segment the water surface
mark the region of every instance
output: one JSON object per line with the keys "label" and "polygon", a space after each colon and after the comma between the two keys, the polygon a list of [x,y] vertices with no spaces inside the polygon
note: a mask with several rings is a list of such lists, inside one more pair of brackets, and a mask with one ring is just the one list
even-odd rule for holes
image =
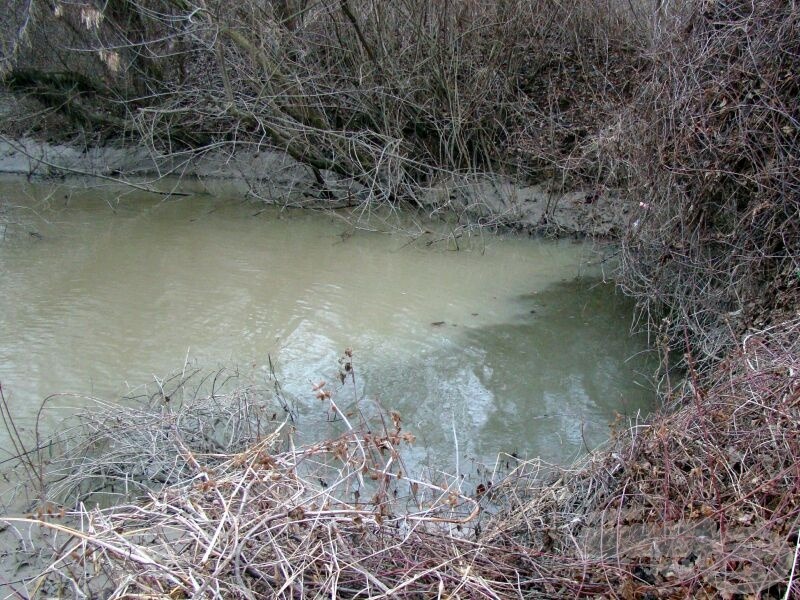
{"label": "water surface", "polygon": [[369,230],[393,228],[377,218],[369,226],[355,227],[340,215],[267,209],[233,198],[201,194],[169,198],[105,186],[47,185],[7,179],[0,182],[0,383],[21,426],[29,428],[42,399],[53,392],[73,392],[112,400],[189,363],[202,368],[238,367],[258,378],[271,358],[284,389],[296,400],[301,413],[299,431],[309,439],[329,426],[310,386],[321,379],[334,380],[343,349],[353,348],[361,399],[399,412],[418,439],[414,459],[445,467],[455,462],[455,435],[462,465],[474,460],[491,463],[499,451],[563,462],[604,440],[614,415],[650,409],[653,394],[643,382],[650,367],[643,355],[644,340],[628,336],[632,306],[596,279],[597,270],[585,264],[593,255],[588,245],[489,235],[449,237],[447,229],[407,215],[400,222],[419,237]]}

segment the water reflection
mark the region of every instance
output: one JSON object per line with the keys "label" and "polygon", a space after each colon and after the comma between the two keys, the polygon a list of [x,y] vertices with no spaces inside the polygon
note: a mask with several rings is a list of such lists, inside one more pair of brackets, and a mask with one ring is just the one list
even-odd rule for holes
{"label": "water reflection", "polygon": [[626,336],[631,306],[598,280],[581,279],[555,283],[535,293],[515,297],[516,314],[505,323],[460,326],[450,343],[387,369],[378,365],[367,374],[365,390],[412,419],[410,425],[432,451],[418,455],[418,459],[440,464],[454,463],[453,422],[459,437],[462,458],[491,462],[497,451],[544,458],[553,461],[564,461],[602,442],[608,436],[608,423],[618,413],[634,416],[638,410],[646,412],[652,406],[647,377],[652,366],[642,349],[641,340]]}

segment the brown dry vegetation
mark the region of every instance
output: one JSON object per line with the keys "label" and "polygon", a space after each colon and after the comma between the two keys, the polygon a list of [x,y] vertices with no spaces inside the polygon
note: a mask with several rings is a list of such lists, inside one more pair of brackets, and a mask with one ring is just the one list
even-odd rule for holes
{"label": "brown dry vegetation", "polygon": [[[342,435],[298,448],[287,441],[288,423],[276,429],[275,412],[281,398],[254,388],[180,401],[182,382],[168,390],[169,402],[159,392],[140,410],[100,405],[77,416],[78,424],[56,438],[62,452],[48,451],[47,483],[39,492],[46,500],[30,518],[5,520],[23,533],[30,522],[52,534],[37,550],[50,566],[22,590],[35,596],[281,598],[311,597],[596,598],[792,598],[788,585],[796,568],[800,519],[800,383],[798,358],[799,319],[746,337],[739,349],[702,381],[693,370],[672,396],[664,414],[645,425],[619,431],[608,448],[567,469],[523,461],[511,474],[476,484],[456,476],[416,477],[403,462],[404,448],[415,441],[396,412],[382,420],[367,419],[348,400],[350,382],[314,386],[317,398],[345,424]],[[122,499],[108,509],[92,508],[99,491]],[[64,513],[63,501],[78,505]]]}
{"label": "brown dry vegetation", "polygon": [[800,462],[797,420],[800,415],[800,380],[797,369],[799,321],[794,321],[746,336],[740,347],[702,379],[691,368],[688,379],[668,401],[663,415],[653,418],[647,426],[624,432],[610,451],[590,457],[585,465],[540,488],[510,519],[499,527],[499,534],[530,541],[528,546],[557,558],[543,570],[543,591],[560,597],[683,598],[790,598],[797,594],[787,587],[796,562],[800,521]]}
{"label": "brown dry vegetation", "polygon": [[[213,149],[232,152],[278,147],[316,171],[321,187],[328,172],[359,182],[366,190],[358,201],[415,199],[421,187],[454,174],[502,172],[535,179],[596,180],[609,169],[599,167],[596,128],[610,124],[614,110],[636,90],[642,63],[637,50],[648,45],[656,16],[646,4],[607,0],[576,5],[550,0],[508,0],[503,2],[407,0],[389,3],[293,0],[266,2],[123,1],[108,3],[101,12],[90,3],[30,4],[27,11],[9,0],[13,45],[0,69],[6,88],[28,103],[4,126],[17,134],[32,133],[86,145],[120,140],[187,159]],[[48,114],[63,118],[60,132],[41,120]]]}
{"label": "brown dry vegetation", "polygon": [[800,10],[791,2],[707,2],[686,16],[658,58],[645,92],[632,108],[631,132],[626,141],[631,171],[631,193],[644,204],[625,237],[625,256],[622,273],[625,286],[651,314],[651,327],[662,332],[671,346],[684,348],[686,335],[702,358],[720,360],[748,327],[762,327],[796,315],[800,267]]}
{"label": "brown dry vegetation", "polygon": [[[106,432],[102,448],[157,448],[159,455],[177,457],[148,500],[101,511],[77,510],[82,526],[68,530],[47,517],[41,521],[63,535],[38,589],[51,592],[184,597],[450,597],[791,598],[799,596],[798,557],[800,522],[800,361],[798,308],[800,211],[800,6],[786,0],[661,2],[657,11],[643,3],[482,2],[405,2],[378,4],[341,2],[219,3],[200,10],[189,2],[112,3],[100,27],[81,25],[79,13],[40,16],[40,23],[89,31],[119,54],[118,72],[92,47],[103,83],[42,74],[42,64],[18,62],[38,46],[18,47],[5,69],[6,85],[65,115],[92,135],[98,131],[178,152],[264,144],[278,145],[322,174],[330,170],[359,181],[370,191],[361,201],[413,199],[418,189],[447,173],[498,171],[529,178],[623,188],[633,213],[624,236],[620,282],[639,301],[645,325],[664,358],[663,410],[646,424],[619,428],[607,447],[566,470],[525,462],[511,476],[468,490],[457,478],[411,479],[402,466],[402,445],[410,440],[399,420],[376,427],[359,420],[339,438],[306,448],[288,448],[269,435],[211,452],[168,411],[159,441],[129,438],[142,415],[115,424],[95,414],[88,430]],[[78,472],[92,478],[115,477],[147,462],[140,454],[96,453],[66,453],[61,474]],[[69,477],[50,492],[84,489]],[[240,400],[224,409],[249,423],[237,410],[254,405]],[[90,108],[98,98],[109,105],[97,114]],[[321,398],[337,412],[337,394]],[[684,376],[665,367],[679,362]]]}

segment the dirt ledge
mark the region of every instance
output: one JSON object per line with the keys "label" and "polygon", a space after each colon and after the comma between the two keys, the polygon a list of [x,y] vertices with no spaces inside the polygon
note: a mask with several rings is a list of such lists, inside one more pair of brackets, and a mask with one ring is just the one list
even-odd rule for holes
{"label": "dirt ledge", "polygon": [[[28,138],[13,140],[0,136],[0,173],[46,178],[75,175],[141,182],[155,181],[165,176],[229,181],[237,192],[253,196],[267,203],[293,207],[338,208],[372,201],[369,190],[357,183],[344,180],[334,173],[321,171],[327,189],[322,193],[319,182],[308,168],[282,153],[268,150],[239,149],[235,152],[222,148],[195,156],[178,157],[153,154],[144,148],[112,146],[81,148],[71,145],[50,143]],[[635,209],[632,202],[623,198],[623,193],[593,189],[562,191],[554,183],[524,184],[499,176],[480,175],[442,180],[433,187],[419,190],[417,204],[432,215],[454,213],[465,223],[516,230],[534,234],[612,239],[620,236]]]}

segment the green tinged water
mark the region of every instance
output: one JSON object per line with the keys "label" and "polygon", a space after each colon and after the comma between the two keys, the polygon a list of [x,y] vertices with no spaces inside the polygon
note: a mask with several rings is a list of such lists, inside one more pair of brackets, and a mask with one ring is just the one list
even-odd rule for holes
{"label": "green tinged water", "polygon": [[[0,357],[0,381],[18,424],[29,432],[42,399],[53,392],[75,393],[53,402],[48,427],[86,401],[83,394],[110,400],[135,392],[136,387],[188,365],[208,369],[238,366],[249,378],[264,381],[270,356],[285,391],[298,404],[300,439],[311,439],[330,431],[327,414],[310,389],[315,381],[336,379],[338,357],[347,346],[354,351],[359,401],[398,411],[417,440],[411,460],[443,467],[454,465],[456,435],[463,469],[475,460],[492,464],[498,451],[565,462],[605,439],[615,414],[650,410],[654,395],[644,382],[652,367],[644,355],[645,340],[628,335],[633,308],[608,285],[599,284],[588,245],[504,236],[478,235],[458,237],[459,252],[446,230],[408,215],[391,222],[420,235],[416,240],[375,216],[365,229],[355,228],[340,215],[270,209],[235,199],[204,194],[170,198],[104,186],[44,185],[9,179],[0,181]],[[9,454],[5,436],[0,447]]]}

